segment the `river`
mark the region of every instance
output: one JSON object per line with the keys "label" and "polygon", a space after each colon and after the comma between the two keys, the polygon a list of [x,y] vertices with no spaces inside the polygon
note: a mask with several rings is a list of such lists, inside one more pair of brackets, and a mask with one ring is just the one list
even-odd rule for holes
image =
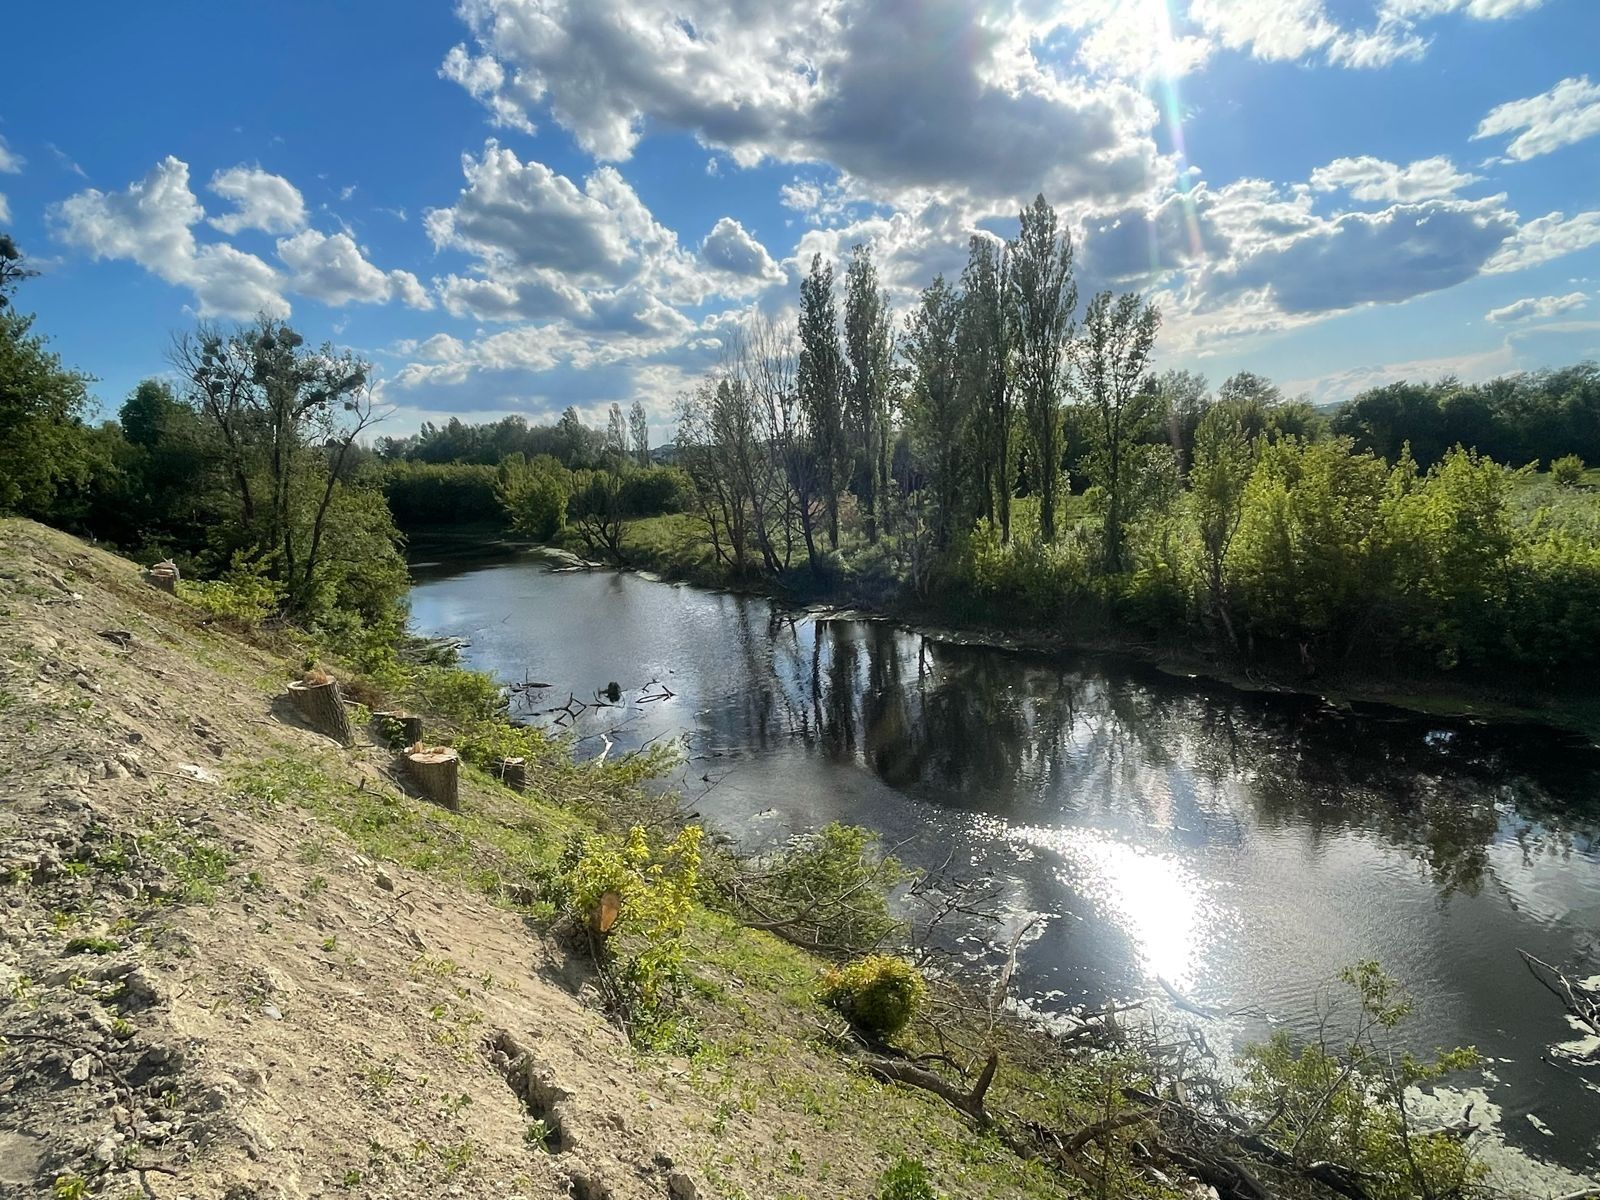
{"label": "river", "polygon": [[623,704],[585,715],[579,753],[618,753],[671,738],[686,749],[674,782],[707,823],[754,847],[837,820],[873,827],[908,863],[994,873],[1014,920],[1040,915],[1018,957],[1018,990],[1037,1011],[1176,994],[1233,1018],[1210,1022],[1224,1039],[1310,1029],[1326,987],[1344,965],[1374,957],[1422,1000],[1406,1034],[1417,1048],[1473,1043],[1488,1058],[1485,1111],[1498,1111],[1500,1134],[1516,1150],[1589,1176],[1600,1172],[1600,1071],[1546,1060],[1551,1048],[1574,1037],[1557,1001],[1524,970],[1517,948],[1585,974],[1600,971],[1600,751],[1582,740],[1538,727],[1421,718],[1374,706],[1335,708],[1313,697],[1245,692],[1215,683],[1177,679],[1128,661],[1022,653],[904,630],[884,621],[790,613],[763,599],[713,592],[612,572],[554,572],[539,558],[414,565],[413,629],[466,638],[465,661],[507,680],[550,683],[533,708],[620,684]]}

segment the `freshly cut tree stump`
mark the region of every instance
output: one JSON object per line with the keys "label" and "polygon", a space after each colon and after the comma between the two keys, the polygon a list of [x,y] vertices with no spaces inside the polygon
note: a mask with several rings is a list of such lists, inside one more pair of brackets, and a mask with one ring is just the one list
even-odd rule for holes
{"label": "freshly cut tree stump", "polygon": [[297,710],[314,728],[346,746],[351,745],[354,740],[349,718],[336,680],[329,678],[310,678],[289,683],[289,695]]}
{"label": "freshly cut tree stump", "polygon": [[526,760],[522,757],[507,757],[500,760],[498,774],[502,784],[519,793],[525,792],[527,783]]}
{"label": "freshly cut tree stump", "polygon": [[181,576],[179,569],[175,563],[170,560],[163,560],[143,572],[146,582],[171,594],[176,594],[176,585]]}
{"label": "freshly cut tree stump", "polygon": [[401,754],[407,771],[422,792],[430,799],[453,811],[459,811],[460,805],[458,786],[459,762],[456,751],[445,747],[430,747],[417,743]]}
{"label": "freshly cut tree stump", "polygon": [[421,742],[423,734],[423,720],[421,716],[397,710],[375,712],[373,715],[380,728],[387,731],[398,726],[398,734],[391,737],[391,745],[410,746]]}

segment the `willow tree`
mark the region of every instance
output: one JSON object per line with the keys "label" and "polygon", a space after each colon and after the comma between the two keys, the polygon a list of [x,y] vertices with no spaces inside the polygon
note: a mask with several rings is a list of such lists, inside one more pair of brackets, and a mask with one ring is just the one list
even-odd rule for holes
{"label": "willow tree", "polygon": [[888,489],[891,442],[891,398],[893,382],[893,341],[887,293],[881,288],[869,246],[856,245],[847,273],[845,321],[846,373],[845,401],[847,420],[864,457],[857,476],[868,539],[875,542],[883,519],[882,500]]}
{"label": "willow tree", "polygon": [[1052,542],[1056,535],[1056,513],[1064,448],[1061,404],[1067,351],[1073,337],[1077,292],[1073,274],[1073,248],[1068,230],[1058,230],[1057,215],[1041,194],[1020,215],[1020,233],[1008,246],[1007,312],[1009,336],[1015,351],[1016,383],[1026,435],[1034,456],[1037,493],[1040,501],[1040,537]]}
{"label": "willow tree", "polygon": [[337,492],[354,470],[357,438],[377,420],[366,361],[327,345],[312,350],[292,327],[264,316],[254,324],[227,332],[208,324],[176,338],[169,358],[182,377],[186,398],[221,445],[244,528],[260,549],[271,554],[291,612],[304,612],[314,605],[325,567],[325,536]]}

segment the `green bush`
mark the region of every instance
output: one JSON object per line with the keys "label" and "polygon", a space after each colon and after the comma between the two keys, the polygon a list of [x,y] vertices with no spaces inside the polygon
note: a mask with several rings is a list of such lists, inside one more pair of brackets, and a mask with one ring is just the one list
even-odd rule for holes
{"label": "green bush", "polygon": [[551,455],[539,455],[528,461],[520,454],[512,454],[502,461],[497,472],[496,494],[513,529],[537,540],[546,541],[558,534],[566,523],[568,503],[573,487],[573,474]]}
{"label": "green bush", "polygon": [[1574,453],[1553,459],[1550,464],[1550,474],[1556,484],[1567,487],[1575,486],[1582,481],[1585,470],[1584,460]]}
{"label": "green bush", "polygon": [[269,577],[267,561],[263,558],[253,558],[241,552],[234,555],[229,568],[220,579],[209,581],[179,580],[178,596],[215,618],[236,626],[253,627],[280,610],[285,598],[282,586]]}
{"label": "green bush", "polygon": [[881,1177],[877,1200],[938,1200],[926,1170],[920,1161],[902,1156]]}
{"label": "green bush", "polygon": [[895,858],[883,854],[875,834],[860,827],[831,823],[817,833],[796,839],[782,853],[759,860],[729,884],[736,904],[743,912],[795,943],[814,950],[842,956],[874,950],[901,935],[905,926],[890,913],[888,898],[895,888],[913,877]]}
{"label": "green bush", "polygon": [[647,468],[627,471],[622,475],[621,501],[624,513],[631,517],[654,516],[681,510],[683,497],[689,494],[691,484],[686,474],[678,468],[654,466]]}
{"label": "green bush", "polygon": [[915,1015],[926,994],[926,985],[916,968],[901,958],[887,955],[870,955],[843,966],[827,970],[818,996],[862,1030],[880,1036],[891,1036],[904,1028]]}
{"label": "green bush", "polygon": [[[593,834],[574,833],[563,853],[552,888],[552,900],[559,910],[604,936],[597,951],[618,1016],[637,1045],[661,1045],[677,1030],[670,1011],[685,982],[683,934],[699,883],[702,828],[686,826],[674,841],[653,852],[641,827],[635,826],[624,843]],[[614,894],[621,902],[613,927],[596,929],[606,895]],[[610,948],[618,937],[629,945],[620,953]]]}

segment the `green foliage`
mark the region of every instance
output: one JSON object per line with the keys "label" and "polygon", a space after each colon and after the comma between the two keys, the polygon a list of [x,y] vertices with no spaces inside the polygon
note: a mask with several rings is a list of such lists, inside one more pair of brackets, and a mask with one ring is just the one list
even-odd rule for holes
{"label": "green foliage", "polygon": [[621,503],[623,511],[628,517],[650,517],[680,511],[693,486],[686,473],[675,467],[650,466],[643,468],[625,470],[621,476]]}
{"label": "green foliage", "polygon": [[504,714],[507,702],[502,687],[489,675],[452,666],[426,665],[411,671],[407,691],[417,707],[461,730],[471,730],[485,723],[496,721]]}
{"label": "green foliage", "polygon": [[541,541],[546,541],[556,536],[565,525],[569,500],[573,486],[572,473],[551,455],[540,455],[530,461],[515,453],[502,461],[497,471],[496,494],[511,527],[518,532]]}
{"label": "green foliage", "polygon": [[1576,454],[1568,454],[1554,459],[1550,463],[1550,473],[1553,480],[1561,486],[1570,487],[1577,486],[1582,480],[1586,469],[1584,460]]}
{"label": "green foliage", "polygon": [[[1289,1150],[1299,1165],[1328,1161],[1356,1175],[1374,1200],[1409,1200],[1418,1196],[1482,1196],[1486,1172],[1460,1136],[1422,1128],[1413,1109],[1416,1088],[1478,1065],[1480,1058],[1471,1048],[1453,1049],[1422,1060],[1396,1046],[1395,1033],[1412,1011],[1411,1001],[1375,962],[1367,961],[1341,972],[1341,980],[1352,990],[1357,1005],[1344,1034],[1296,1049],[1288,1034],[1280,1030],[1269,1042],[1246,1048],[1244,1082],[1236,1088],[1235,1100],[1247,1111],[1263,1115],[1263,1130],[1271,1141]],[[1336,1010],[1330,1011],[1324,1029],[1339,1028]]]}
{"label": "green foliage", "polygon": [[877,1036],[888,1037],[902,1030],[915,1016],[926,995],[926,985],[916,968],[903,959],[894,956],[875,954],[858,959],[841,967],[831,968],[823,975],[818,997],[837,1010],[856,1026]]}
{"label": "green foliage", "polygon": [[34,317],[17,313],[0,299],[0,511],[48,519],[59,502],[88,481],[92,466],[88,436],[80,417],[87,406],[87,377],[62,366],[59,356],[47,349],[46,339],[33,332]]}
{"label": "green foliage", "polygon": [[178,596],[216,618],[238,627],[251,628],[280,611],[284,598],[283,587],[270,577],[269,566],[265,558],[236,552],[228,569],[220,579],[206,581],[179,580]]}
{"label": "green foliage", "polygon": [[1395,383],[1364,392],[1342,408],[1334,420],[1335,432],[1353,437],[1357,445],[1392,461],[1398,458],[1403,445],[1409,442],[1418,461],[1427,467],[1457,444],[1504,463],[1519,464],[1571,455],[1600,461],[1600,366],[1591,361],[1562,368],[1521,373],[1472,385],[1448,377],[1431,384]]}
{"label": "green foliage", "polygon": [[1388,512],[1394,569],[1392,583],[1408,635],[1445,670],[1464,661],[1483,661],[1502,646],[1515,536],[1508,500],[1511,476],[1504,468],[1459,447],[1449,453],[1415,485],[1401,472],[1393,482],[1399,491]]}
{"label": "green foliage", "polygon": [[382,489],[396,524],[404,530],[472,522],[496,523],[504,517],[504,511],[498,492],[499,475],[494,467],[484,464],[419,462],[395,460],[373,467],[370,478]]}
{"label": "green foliage", "polygon": [[959,542],[955,574],[969,592],[989,606],[1030,623],[1049,627],[1061,619],[1074,604],[1092,596],[1090,557],[1082,543],[1072,538],[1048,544],[1030,532],[1013,537],[1009,543],[1002,542],[998,528],[981,523],[964,542]]}
{"label": "green foliage", "polygon": [[782,853],[756,861],[752,870],[735,878],[729,886],[737,905],[752,918],[799,945],[839,956],[874,949],[903,935],[905,925],[890,913],[889,894],[913,877],[894,857],[885,855],[873,831],[834,822],[815,834],[795,839]]}
{"label": "green foliage", "polygon": [[[633,826],[623,844],[595,834],[575,833],[562,853],[551,895],[558,909],[608,939],[601,943],[600,965],[610,985],[616,1013],[638,1045],[661,1045],[676,1032],[671,1010],[685,983],[683,934],[699,886],[701,827],[684,827],[675,840],[653,851],[641,827]],[[614,927],[600,928],[607,896],[621,900]],[[612,948],[620,940],[628,946],[620,952]]]}
{"label": "green foliage", "polygon": [[920,1161],[902,1156],[884,1173],[880,1180],[877,1200],[939,1200],[925,1168]]}
{"label": "green foliage", "polygon": [[1282,640],[1331,639],[1339,648],[1372,604],[1385,550],[1381,520],[1389,476],[1386,465],[1371,455],[1351,453],[1347,444],[1335,440],[1307,442],[1291,437],[1272,442],[1263,448],[1243,497],[1243,514],[1227,561],[1233,583],[1255,631]]}

